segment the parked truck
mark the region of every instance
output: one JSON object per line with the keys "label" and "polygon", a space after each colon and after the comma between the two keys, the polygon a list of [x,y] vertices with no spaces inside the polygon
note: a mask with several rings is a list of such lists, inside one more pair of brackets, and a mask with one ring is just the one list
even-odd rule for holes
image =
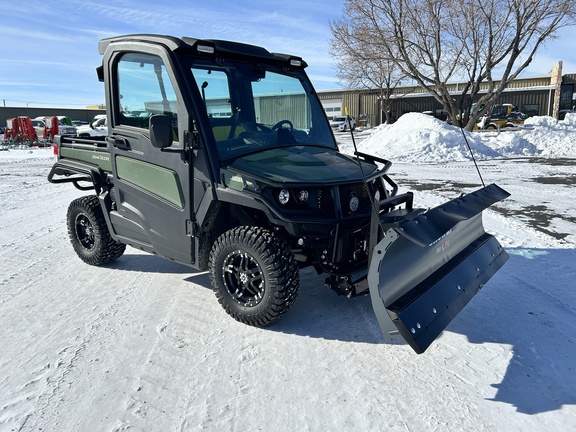
{"label": "parked truck", "polygon": [[385,159],[358,152],[352,156],[341,153],[319,99],[305,72],[306,62],[298,56],[272,53],[263,48],[242,43],[143,34],[106,38],[98,44],[103,63],[97,70],[106,92],[108,135],[100,139],[58,138],[58,158],[47,178],[52,183],[69,182],[90,194],[72,201],[66,214],[70,241],[79,258],[90,265],[103,265],[121,257],[127,245],[208,272],[217,299],[227,313],[240,322],[260,327],[275,321],[288,311],[299,293],[299,270],[308,266],[325,275],[325,286],[347,297],[369,294],[386,342],[406,341],[418,353],[423,352],[504,263],[508,256],[494,236],[485,232],[481,219],[483,210],[509,194],[493,184],[429,210],[414,207],[412,192],[402,192],[389,175],[391,163]]}

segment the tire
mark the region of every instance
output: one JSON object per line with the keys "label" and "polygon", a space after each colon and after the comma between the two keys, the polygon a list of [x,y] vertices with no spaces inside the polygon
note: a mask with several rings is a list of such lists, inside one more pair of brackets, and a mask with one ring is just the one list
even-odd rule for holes
{"label": "tire", "polygon": [[220,304],[228,314],[238,321],[252,326],[264,326],[275,321],[288,311],[296,299],[299,288],[299,271],[297,263],[287,243],[268,230],[263,228],[242,226],[226,232],[217,239],[212,248],[209,260],[209,270],[211,283]]}
{"label": "tire", "polygon": [[97,266],[111,262],[123,255],[126,245],[112,239],[105,220],[104,215],[97,196],[92,195],[79,198],[71,202],[68,208],[67,217],[68,234],[72,245],[76,253],[81,260],[88,264]]}

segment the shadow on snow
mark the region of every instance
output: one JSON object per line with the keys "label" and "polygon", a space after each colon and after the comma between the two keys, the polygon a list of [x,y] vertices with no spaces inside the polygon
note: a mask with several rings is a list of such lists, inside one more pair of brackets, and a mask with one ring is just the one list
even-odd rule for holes
{"label": "shadow on snow", "polygon": [[576,275],[576,249],[555,250],[509,249],[510,259],[505,265],[452,323],[447,330],[465,335],[471,343],[494,343],[511,345],[513,354],[502,382],[493,384],[498,391],[492,400],[512,404],[520,413],[533,414],[556,410],[567,404],[576,405],[576,291],[573,286]]}
{"label": "shadow on snow", "polygon": [[[576,249],[553,250],[509,249],[510,259],[486,286],[448,327],[446,331],[465,335],[471,343],[481,344],[488,343],[511,345],[513,354],[501,383],[491,384],[498,391],[492,400],[513,405],[519,413],[534,414],[556,410],[567,404],[576,405],[576,290],[573,283],[576,278]],[[374,344],[382,344],[384,340],[373,312],[369,295],[350,299],[337,295],[323,285],[323,278],[310,269],[301,271],[301,287],[298,299],[290,311],[277,322],[267,327],[266,330],[323,339]],[[130,271],[182,274],[187,282],[210,288],[208,273],[195,271],[189,267],[150,255],[126,255],[107,267]]]}

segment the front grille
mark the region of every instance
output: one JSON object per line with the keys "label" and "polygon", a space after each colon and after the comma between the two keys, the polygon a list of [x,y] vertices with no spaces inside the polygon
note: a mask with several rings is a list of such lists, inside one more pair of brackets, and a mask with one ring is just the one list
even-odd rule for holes
{"label": "front grille", "polygon": [[[380,178],[367,185],[363,183],[346,184],[338,186],[334,186],[315,188],[313,187],[289,188],[290,196],[288,203],[283,205],[279,203],[278,196],[281,190],[280,188],[270,188],[263,191],[279,209],[286,211],[304,212],[309,211],[313,214],[318,212],[322,215],[330,217],[344,216],[365,215],[369,213],[371,206],[370,195],[367,188],[374,191],[378,190],[381,199],[385,197],[385,190],[379,186]],[[355,211],[351,211],[350,202],[354,195],[358,200],[358,207]],[[308,199],[305,201],[299,201],[299,197],[302,190],[308,192]]]}
{"label": "front grille", "polygon": [[333,214],[334,210],[334,207],[331,190],[328,188],[321,188],[317,190],[317,205],[319,210],[326,214]]}
{"label": "front grille", "polygon": [[[358,184],[344,185],[340,187],[340,204],[344,215],[354,213],[362,212],[363,208],[370,207],[370,201],[368,195],[366,187],[362,182]],[[353,195],[358,198],[359,202],[358,210],[355,212],[350,212],[350,201]]]}
{"label": "front grille", "polygon": [[[325,216],[334,217],[335,215],[335,208],[332,187],[314,188],[304,188],[289,188],[290,198],[287,204],[283,205],[279,203],[278,196],[281,189],[277,188],[271,189],[266,189],[262,192],[271,199],[279,209],[291,211],[311,211],[313,215],[319,212]],[[298,197],[303,189],[308,193],[308,199],[305,201],[299,201]]]}

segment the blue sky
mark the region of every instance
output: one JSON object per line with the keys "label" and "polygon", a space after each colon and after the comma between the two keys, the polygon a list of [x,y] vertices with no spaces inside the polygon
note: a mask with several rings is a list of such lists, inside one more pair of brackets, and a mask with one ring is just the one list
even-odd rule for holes
{"label": "blue sky", "polygon": [[[179,0],[118,0],[112,3],[81,0],[42,1],[29,0],[5,4],[1,11],[0,40],[0,105],[5,106],[70,107],[81,108],[85,106],[105,103],[102,83],[97,81],[95,69],[101,62],[96,46],[101,38],[122,34],[139,33],[157,33],[211,39],[227,39],[264,46],[268,50],[302,56],[309,65],[307,71],[317,89],[333,89],[341,87],[337,79],[333,60],[329,53],[330,22],[341,15],[344,0],[216,0]],[[532,65],[523,75],[547,75],[557,60],[564,60],[564,73],[576,73],[576,55],[570,44],[575,31],[572,27],[561,32],[558,39],[550,42],[540,51]]]}

